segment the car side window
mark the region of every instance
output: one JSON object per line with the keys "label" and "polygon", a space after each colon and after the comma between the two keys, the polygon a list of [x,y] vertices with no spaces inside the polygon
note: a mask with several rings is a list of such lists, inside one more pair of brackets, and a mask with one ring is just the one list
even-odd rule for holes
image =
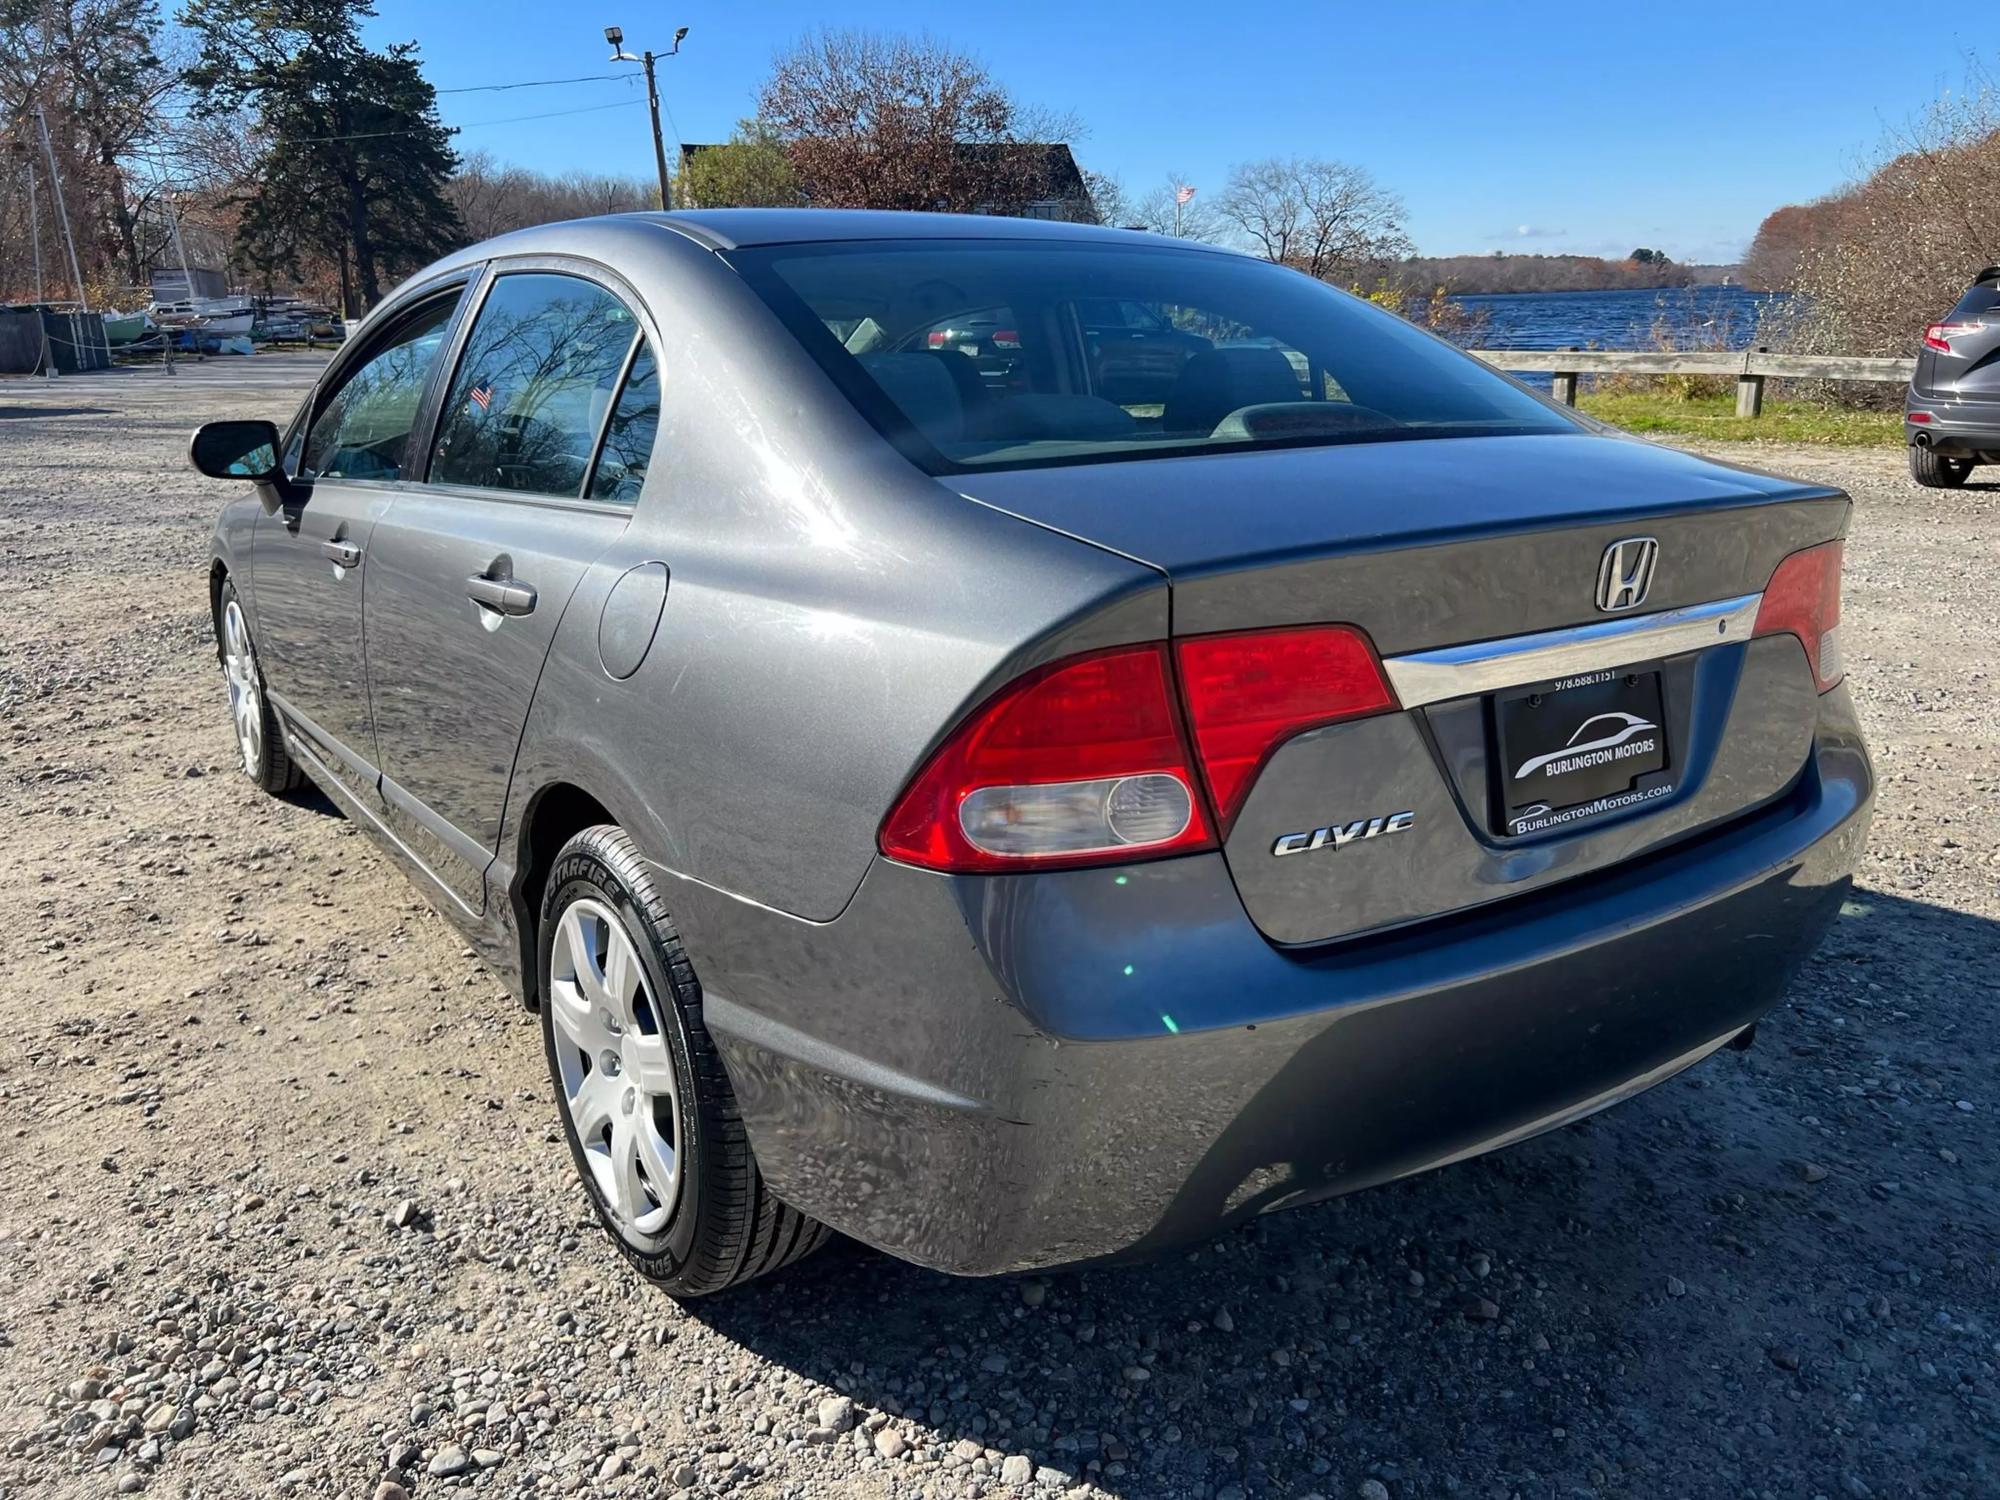
{"label": "car side window", "polygon": [[572,498],[580,497],[596,444],[638,329],[633,313],[609,291],[578,277],[549,273],[510,273],[497,277],[474,323],[442,411],[430,482]]}
{"label": "car side window", "polygon": [[626,506],[635,503],[644,483],[661,413],[658,371],[649,346],[642,339],[605,432],[602,449],[591,481],[590,498]]}
{"label": "car side window", "polygon": [[322,404],[308,429],[297,477],[393,481],[403,477],[407,447],[430,372],[458,298],[454,293],[426,306],[392,335],[389,342],[356,365]]}

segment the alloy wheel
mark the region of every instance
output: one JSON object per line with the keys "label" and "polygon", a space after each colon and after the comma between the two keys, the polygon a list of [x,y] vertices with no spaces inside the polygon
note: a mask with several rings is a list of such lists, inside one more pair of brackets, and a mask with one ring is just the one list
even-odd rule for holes
{"label": "alloy wheel", "polygon": [[660,1236],[671,1219],[678,1190],[678,1083],[658,1004],[632,938],[617,915],[600,901],[583,897],[566,906],[558,919],[552,945],[548,996],[563,1104],[603,1206],[627,1237],[647,1240]]}
{"label": "alloy wheel", "polygon": [[234,724],[245,769],[253,779],[261,776],[265,730],[260,677],[247,626],[239,602],[232,598],[226,603],[223,616],[223,664]]}

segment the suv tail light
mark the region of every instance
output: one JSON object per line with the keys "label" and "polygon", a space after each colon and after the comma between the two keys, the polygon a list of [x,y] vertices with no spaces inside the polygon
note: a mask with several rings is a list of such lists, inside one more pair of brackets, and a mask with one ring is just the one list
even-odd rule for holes
{"label": "suv tail light", "polygon": [[1981,331],[1982,325],[1976,322],[1937,322],[1926,326],[1923,335],[1923,344],[1928,349],[1949,354],[1954,352],[1950,340],[1955,337],[1973,334]]}
{"label": "suv tail light", "polygon": [[[1121,863],[1214,848],[1226,833],[1262,766],[1281,742],[1305,730],[1397,707],[1368,637],[1350,626],[1329,625],[1193,637],[1175,642],[1173,662],[1165,642],[1128,646],[1066,659],[1030,672],[993,695],[951,734],[900,795],[881,827],[878,845],[885,856],[940,872],[979,872]],[[1172,684],[1176,662],[1194,747]]]}
{"label": "suv tail light", "polygon": [[958,728],[905,789],[883,824],[878,841],[883,854],[921,867],[949,871],[990,871],[1122,862],[1215,847],[1211,823],[1199,792],[1171,683],[1165,646],[1153,643],[1075,657],[1035,670],[1000,690]]}
{"label": "suv tail light", "polygon": [[1795,634],[1804,647],[1819,692],[1824,693],[1838,684],[1844,674],[1838,634],[1840,606],[1840,577],[1845,543],[1837,540],[1792,553],[1778,564],[1765,590],[1753,632],[1759,636],[1783,633]]}
{"label": "suv tail light", "polygon": [[1197,748],[1225,837],[1264,763],[1280,743],[1306,730],[1395,708],[1397,704],[1367,635],[1348,625],[1324,625],[1183,638],[1177,644],[1182,683]]}

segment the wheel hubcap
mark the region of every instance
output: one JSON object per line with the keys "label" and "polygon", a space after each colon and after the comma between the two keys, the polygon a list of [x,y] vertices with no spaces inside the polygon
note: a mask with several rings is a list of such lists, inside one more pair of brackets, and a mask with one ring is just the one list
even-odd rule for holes
{"label": "wheel hubcap", "polygon": [[264,732],[261,692],[257,666],[246,623],[239,603],[232,598],[225,607],[223,619],[223,662],[233,721],[245,770],[254,778],[260,775]]}
{"label": "wheel hubcap", "polygon": [[671,1217],[678,1189],[677,1084],[661,1014],[630,935],[609,908],[590,898],[570,904],[558,919],[552,948],[549,1003],[563,1105],[583,1150],[587,1169],[611,1217],[629,1234],[651,1238],[661,1233]]}

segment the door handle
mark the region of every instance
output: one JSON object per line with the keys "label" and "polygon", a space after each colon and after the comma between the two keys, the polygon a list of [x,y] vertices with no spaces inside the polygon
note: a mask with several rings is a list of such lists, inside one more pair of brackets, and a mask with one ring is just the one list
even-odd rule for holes
{"label": "door handle", "polygon": [[537,592],[531,585],[510,579],[496,579],[482,574],[470,577],[466,582],[466,593],[470,599],[502,615],[519,616],[532,613],[537,601]]}
{"label": "door handle", "polygon": [[357,567],[362,559],[362,548],[357,544],[340,540],[327,540],[320,544],[321,555],[340,567],[350,569]]}

